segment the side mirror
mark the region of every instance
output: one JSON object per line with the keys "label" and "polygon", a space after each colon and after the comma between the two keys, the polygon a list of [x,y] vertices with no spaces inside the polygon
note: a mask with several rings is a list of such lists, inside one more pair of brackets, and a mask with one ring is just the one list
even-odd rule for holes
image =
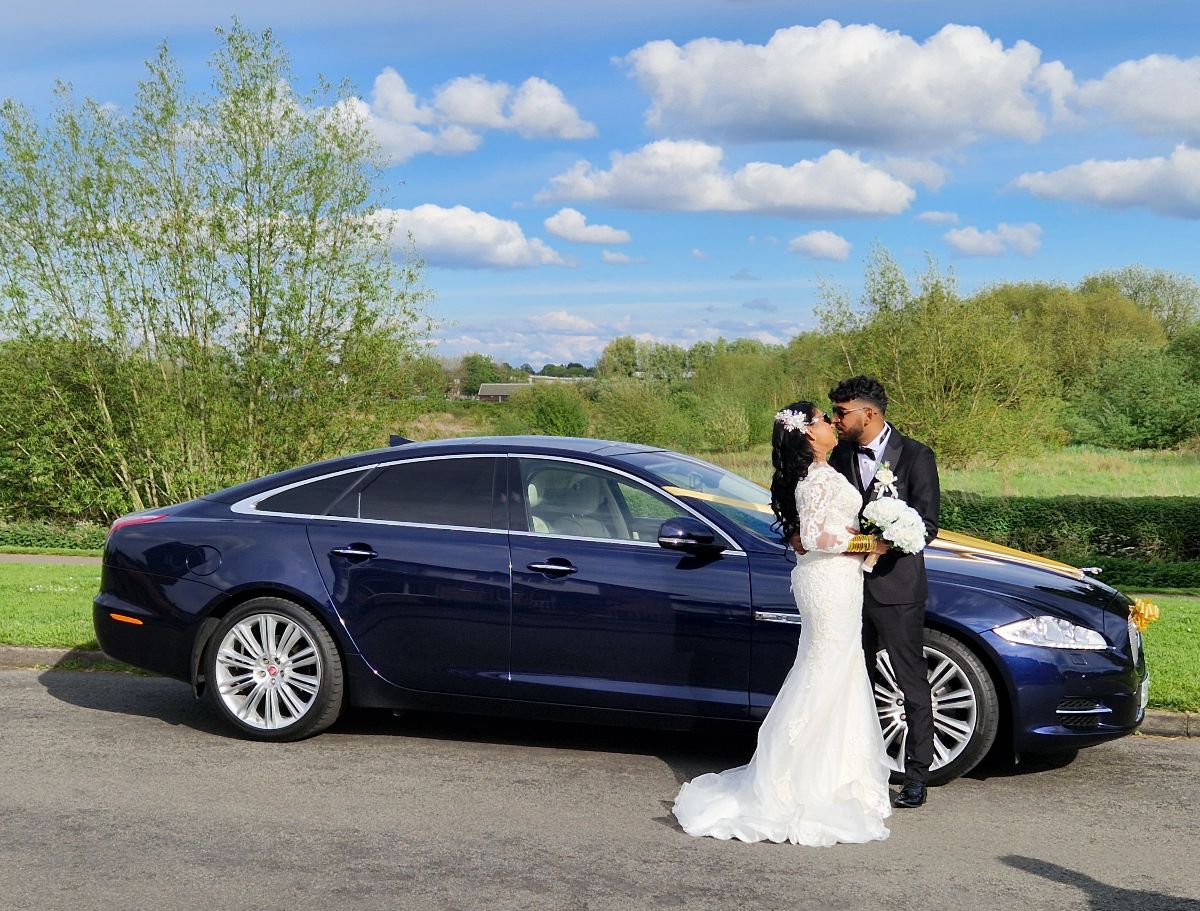
{"label": "side mirror", "polygon": [[663,548],[691,553],[719,552],[725,549],[724,545],[717,541],[711,528],[701,521],[693,517],[682,516],[666,520],[660,527],[658,535],[658,542]]}

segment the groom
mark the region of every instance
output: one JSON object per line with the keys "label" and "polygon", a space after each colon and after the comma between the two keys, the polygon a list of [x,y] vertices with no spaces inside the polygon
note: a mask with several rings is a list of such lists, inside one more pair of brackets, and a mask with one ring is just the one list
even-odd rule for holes
{"label": "groom", "polygon": [[[903,706],[908,729],[905,747],[905,781],[893,805],[913,809],[924,804],[933,748],[934,725],[926,662],[923,655],[923,621],[928,587],[923,555],[892,550],[880,557],[872,572],[864,575],[864,606],[863,645],[871,680],[878,680],[874,657],[880,646],[887,651],[904,699]],[[895,495],[913,507],[925,521],[927,543],[938,534],[940,487],[934,456],[928,447],[901,434],[884,419],[889,399],[882,385],[872,377],[858,376],[840,382],[831,392],[833,424],[841,440],[828,458],[831,465],[863,492],[864,505],[879,496],[883,480],[875,484],[877,471],[887,468],[894,476]]]}

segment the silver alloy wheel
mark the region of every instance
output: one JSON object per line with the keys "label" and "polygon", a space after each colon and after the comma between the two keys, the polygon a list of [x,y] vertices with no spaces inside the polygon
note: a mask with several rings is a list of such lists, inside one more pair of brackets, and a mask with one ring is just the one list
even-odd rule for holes
{"label": "silver alloy wheel", "polygon": [[[924,654],[927,662],[934,718],[934,757],[930,769],[936,770],[950,763],[964,751],[976,729],[978,708],[977,694],[963,668],[950,657],[935,648],[924,646]],[[904,716],[903,696],[896,681],[887,651],[880,651],[875,658],[881,681],[875,685],[875,699],[891,770],[903,772],[907,726]]]}
{"label": "silver alloy wheel", "polygon": [[307,630],[291,618],[276,613],[264,612],[249,615],[231,627],[219,644],[215,660],[216,682],[219,697],[230,713],[247,725],[262,730],[278,730],[298,722],[315,704],[320,688],[322,669],[320,654]]}

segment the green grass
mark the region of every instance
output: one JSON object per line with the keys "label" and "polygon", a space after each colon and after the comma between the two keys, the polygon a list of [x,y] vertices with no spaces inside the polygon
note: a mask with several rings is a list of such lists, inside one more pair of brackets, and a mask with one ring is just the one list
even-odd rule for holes
{"label": "green grass", "polygon": [[[92,627],[91,602],[99,584],[99,568],[40,564],[0,564],[0,644],[22,646],[97,649]],[[1148,627],[1143,637],[1152,675],[1150,703],[1153,707],[1181,711],[1200,711],[1200,597],[1155,594],[1151,599],[1160,606],[1161,618]]]}
{"label": "green grass", "polygon": [[91,603],[99,587],[99,567],[40,564],[0,564],[0,644],[40,647],[73,648],[97,648],[92,622]]}
{"label": "green grass", "polygon": [[104,551],[100,550],[73,548],[52,548],[5,546],[0,546],[0,554],[31,555],[82,556],[100,557]]}
{"label": "green grass", "polygon": [[1193,496],[1200,487],[1200,453],[1177,451],[1119,451],[1072,445],[1064,449],[1000,463],[981,463],[962,469],[944,469],[940,471],[942,487],[949,490],[959,490],[992,496],[1022,496],[1045,497],[1070,495],[1128,497],[1161,496]]}
{"label": "green grass", "polygon": [[1150,599],[1160,607],[1160,619],[1150,624],[1143,634],[1144,647],[1151,676],[1150,705],[1155,708],[1193,712],[1200,711],[1200,597],[1153,595]]}
{"label": "green grass", "polygon": [[[960,469],[942,467],[939,471],[942,489],[961,490],[989,496],[1022,496],[1045,497],[1072,495],[1129,497],[1152,496],[1193,496],[1200,487],[1200,453],[1173,451],[1137,451],[1127,452],[1072,445],[1064,449],[1000,463],[979,463]],[[770,447],[764,444],[745,451],[725,453],[696,453],[698,457],[722,466],[764,486],[768,486],[771,474]]]}

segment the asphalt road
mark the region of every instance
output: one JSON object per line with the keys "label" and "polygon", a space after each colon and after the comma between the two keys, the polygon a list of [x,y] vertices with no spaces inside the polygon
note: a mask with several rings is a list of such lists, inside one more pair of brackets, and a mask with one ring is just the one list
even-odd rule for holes
{"label": "asphalt road", "polygon": [[98,672],[0,670],[0,909],[60,909],[414,909],[959,909],[1200,911],[1200,877],[1194,857],[1200,829],[1200,740],[1137,737],[1084,751],[1072,760],[994,766],[934,791],[926,808],[894,815],[887,842],[823,849],[691,839],[675,826],[668,807],[680,783],[701,772],[743,763],[754,745],[750,738],[356,712],[322,737],[291,745],[262,745],[231,738],[183,684],[156,678]]}

